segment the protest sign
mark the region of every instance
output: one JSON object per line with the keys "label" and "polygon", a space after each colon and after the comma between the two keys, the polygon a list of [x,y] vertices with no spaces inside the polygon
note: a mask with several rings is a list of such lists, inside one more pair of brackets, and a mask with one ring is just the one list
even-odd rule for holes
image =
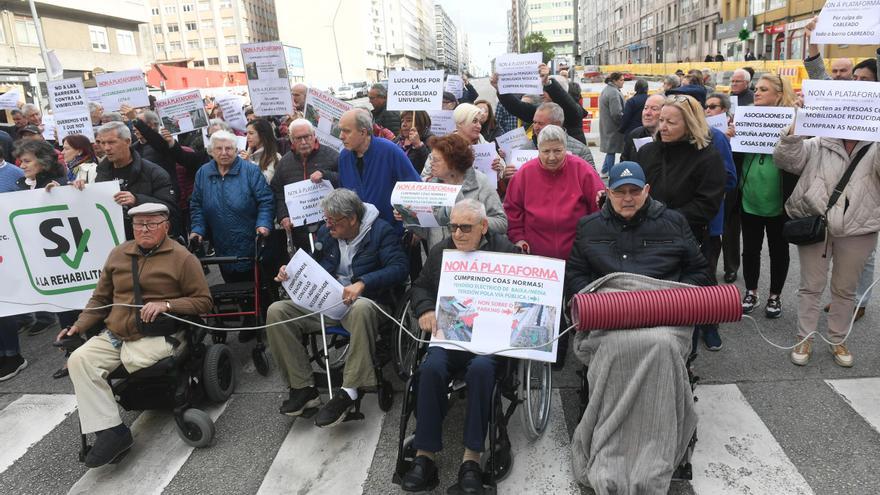
{"label": "protest sign", "polygon": [[47,85],[50,101],[57,127],[58,140],[63,141],[66,136],[74,134],[82,134],[94,142],[94,132],[92,124],[85,90],[81,79],[77,78],[48,81]]}
{"label": "protest sign", "polygon": [[456,99],[460,100],[463,95],[464,85],[462,77],[459,75],[454,75],[450,74],[446,76],[446,82],[444,90],[453,94]]}
{"label": "protest sign", "polygon": [[285,202],[288,209],[289,218],[292,225],[299,226],[320,222],[323,218],[323,210],[319,202],[334,188],[327,179],[317,184],[308,179],[284,185]]}
{"label": "protest sign", "polygon": [[653,137],[651,136],[645,136],[647,137],[639,138],[633,138],[633,142],[636,150],[637,151],[644,145],[653,141]]}
{"label": "protest sign", "polygon": [[710,128],[714,128],[719,130],[722,132],[726,132],[728,128],[729,119],[726,113],[723,113],[718,115],[706,117],[707,124]]}
{"label": "protest sign", "polygon": [[43,128],[42,135],[45,140],[50,141],[55,141],[58,139],[57,134],[57,128],[56,121],[54,115],[47,114],[43,114],[41,120]]}
{"label": "protest sign", "polygon": [[312,312],[318,311],[331,318],[341,320],[350,308],[342,303],[343,286],[304,250],[299,249],[285,268],[288,278],[282,285],[293,303]]}
{"label": "protest sign", "polygon": [[309,88],[306,99],[305,106],[305,118],[311,122],[314,126],[338,139],[340,132],[338,123],[344,113],[353,108],[353,106],[315,88]]}
{"label": "protest sign", "polygon": [[443,81],[443,71],[434,70],[426,71],[393,71],[389,72],[387,109],[397,111],[438,110],[442,109]]}
{"label": "protest sign", "polygon": [[96,74],[95,79],[100,92],[100,100],[105,112],[118,111],[124,103],[133,108],[146,107],[150,105],[143,72],[138,69],[108,73]]}
{"label": "protest sign", "polygon": [[529,139],[526,135],[523,127],[518,127],[496,138],[495,142],[504,153],[507,158],[510,154],[511,150],[522,147],[528,143]]}
{"label": "protest sign", "polygon": [[455,131],[456,128],[452,110],[437,110],[428,112],[428,114],[431,120],[431,133],[438,137],[448,135]]}
{"label": "protest sign", "polygon": [[[91,122],[91,118],[89,112],[73,112],[55,115],[55,128],[57,131],[57,139],[60,144],[68,135],[80,134],[85,136],[92,142],[94,142],[94,130]],[[54,133],[52,139],[56,139]]]}
{"label": "protest sign", "polygon": [[880,44],[880,3],[876,0],[829,0],[824,5],[819,15],[816,27],[812,34],[810,42],[814,44],[836,44],[869,45]]}
{"label": "protest sign", "polygon": [[327,133],[320,129],[316,129],[315,132],[316,137],[322,146],[326,146],[337,151],[340,151],[345,147],[342,141],[328,133]]}
{"label": "protest sign", "polygon": [[390,201],[393,207],[403,218],[404,226],[414,225],[424,227],[437,227],[441,226],[436,217],[435,212],[453,207],[460,192],[462,186],[432,182],[397,182],[392,192]]}
{"label": "protest sign", "polygon": [[17,109],[20,97],[19,89],[11,89],[0,96],[0,109],[6,110],[9,109]]}
{"label": "protest sign", "polygon": [[737,108],[734,120],[736,133],[730,142],[732,151],[737,152],[749,153],[772,154],[784,128],[791,124],[794,114],[794,109],[786,107],[765,107],[748,106]]}
{"label": "protest sign", "polygon": [[88,184],[82,192],[72,187],[55,187],[50,194],[42,190],[29,190],[0,194],[0,239],[0,300],[15,302],[0,302],[0,316],[4,316],[41,311],[57,312],[61,309],[50,304],[77,309],[84,308],[90,297],[111,249],[125,240],[122,208],[113,201],[113,195],[120,190],[117,181]]}
{"label": "protest sign", "polygon": [[456,350],[466,349],[471,352],[494,353],[515,358],[554,362],[556,358],[556,337],[559,332],[559,313],[562,309],[565,261],[537,256],[480,251],[468,252],[446,250],[443,254],[442,266],[435,312],[438,330],[430,345]]}
{"label": "protest sign", "polygon": [[247,136],[236,136],[236,146],[239,151],[246,151],[247,149]]}
{"label": "protest sign", "polygon": [[244,111],[244,98],[238,95],[230,94],[222,94],[215,97],[215,104],[219,105],[223,114],[223,120],[229,124],[233,129],[244,132],[247,126],[247,120]]}
{"label": "protest sign", "polygon": [[514,166],[518,171],[524,163],[539,157],[539,150],[534,150],[514,149],[508,156],[507,163]]}
{"label": "protest sign", "polygon": [[543,86],[538,71],[539,65],[543,62],[541,53],[529,53],[527,54],[508,54],[497,57],[495,65],[495,70],[498,75],[498,94],[522,93],[529,94],[542,94]]}
{"label": "protest sign", "polygon": [[802,91],[804,98],[804,108],[798,111],[794,131],[796,135],[817,136],[866,141],[880,141],[880,83],[863,81],[804,80]]}
{"label": "protest sign", "polygon": [[738,106],[738,96],[734,95],[730,95],[729,97],[731,104],[730,114],[735,114],[736,110]]}
{"label": "protest sign", "polygon": [[203,128],[208,126],[208,118],[201,95],[199,90],[194,90],[163,99],[156,100],[156,110],[163,127],[173,135]]}
{"label": "protest sign", "polygon": [[490,182],[492,189],[496,189],[498,180],[497,173],[492,167],[492,162],[498,157],[494,143],[471,145],[475,157],[473,165],[474,169],[479,170],[486,174]]}
{"label": "protest sign", "polygon": [[293,105],[284,48],[280,42],[275,41],[241,45],[241,51],[247,79],[249,93],[253,110],[257,116],[287,115],[293,113]]}

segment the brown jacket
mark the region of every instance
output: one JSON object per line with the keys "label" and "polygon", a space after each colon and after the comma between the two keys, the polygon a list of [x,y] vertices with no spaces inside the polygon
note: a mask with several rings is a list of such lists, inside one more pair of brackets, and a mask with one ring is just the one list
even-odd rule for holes
{"label": "brown jacket", "polygon": [[[210,291],[199,261],[181,245],[167,237],[154,252],[145,257],[134,241],[128,241],[114,248],[109,255],[87,308],[103,306],[113,303],[134,304],[134,294],[131,269],[131,256],[137,256],[139,260],[138,267],[142,296],[145,303],[155,301],[170,301],[172,314],[197,315],[208,312],[212,306]],[[136,326],[135,316],[138,309],[120,306],[105,309],[82,312],[75,325],[83,331],[102,323],[123,341],[139,340],[142,336]]]}

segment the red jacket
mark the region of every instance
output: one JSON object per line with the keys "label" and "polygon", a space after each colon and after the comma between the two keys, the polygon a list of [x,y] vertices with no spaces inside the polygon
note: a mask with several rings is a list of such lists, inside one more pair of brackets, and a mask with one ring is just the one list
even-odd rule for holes
{"label": "red jacket", "polygon": [[604,185],[593,167],[579,157],[568,154],[561,168],[552,172],[542,167],[538,158],[526,162],[510,179],[504,202],[504,209],[508,219],[508,238],[515,243],[524,239],[529,245],[530,253],[560,259],[567,259],[574,240],[579,219],[598,210],[596,202],[597,193],[604,189]]}

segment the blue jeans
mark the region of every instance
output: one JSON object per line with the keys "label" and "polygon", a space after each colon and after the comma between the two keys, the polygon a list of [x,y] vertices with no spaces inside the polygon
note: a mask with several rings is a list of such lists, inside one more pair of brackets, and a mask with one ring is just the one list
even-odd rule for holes
{"label": "blue jeans", "polygon": [[18,332],[18,321],[16,316],[8,316],[6,317],[0,317],[0,356],[10,357],[20,355],[20,350]]}
{"label": "blue jeans", "polygon": [[416,449],[431,452],[438,452],[442,450],[442,423],[447,412],[448,388],[451,377],[461,370],[466,369],[465,380],[467,387],[467,405],[464,432],[464,444],[467,449],[482,453],[487,432],[491,403],[491,396],[495,383],[496,360],[494,356],[480,356],[464,351],[449,350],[439,347],[429,347],[425,361],[419,366],[417,389],[417,424],[413,445]]}
{"label": "blue jeans", "polygon": [[615,153],[609,153],[605,155],[604,162],[602,168],[602,173],[607,175],[615,163]]}

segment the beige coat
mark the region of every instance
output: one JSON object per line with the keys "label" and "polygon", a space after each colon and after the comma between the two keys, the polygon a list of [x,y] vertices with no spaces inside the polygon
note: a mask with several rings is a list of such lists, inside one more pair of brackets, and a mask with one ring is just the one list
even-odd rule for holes
{"label": "beige coat", "polygon": [[[843,175],[850,162],[842,140],[822,137],[806,138],[802,136],[783,136],[777,144],[773,156],[776,167],[801,177],[785,206],[787,214],[793,218],[802,218],[823,213],[833,190]],[[877,143],[859,142],[853,151],[853,157],[865,146],[872,147],[858,164],[842,194],[827,216],[828,227],[831,235],[840,237],[862,235],[880,231],[880,216],[877,211],[880,206],[880,151]]]}

